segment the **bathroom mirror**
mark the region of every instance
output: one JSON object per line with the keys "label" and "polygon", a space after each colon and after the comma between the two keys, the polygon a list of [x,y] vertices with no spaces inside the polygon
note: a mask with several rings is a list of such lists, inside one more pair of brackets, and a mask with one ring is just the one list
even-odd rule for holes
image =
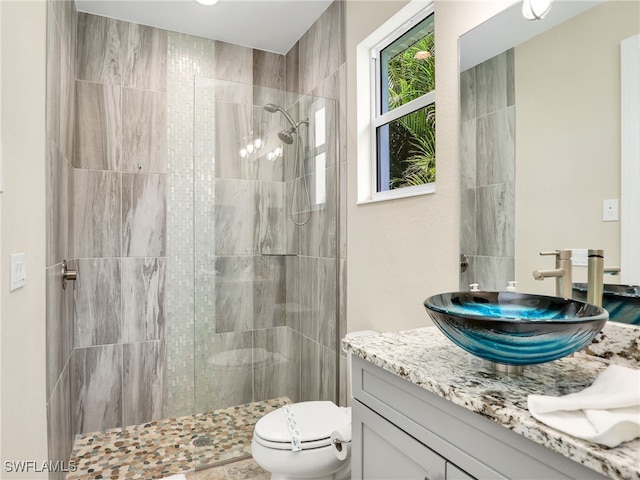
{"label": "bathroom mirror", "polygon": [[[461,157],[462,185],[461,252],[477,260],[477,266],[461,276],[461,289],[468,283],[479,283],[483,289],[504,289],[508,280],[516,280],[520,291],[555,295],[555,280],[534,281],[532,270],[554,268],[553,257],[539,256],[540,252],[564,248],[604,248],[606,266],[620,266],[621,221],[603,221],[603,204],[605,200],[616,200],[621,205],[621,79],[620,42],[640,32],[640,8],[637,1],[554,1],[547,17],[539,21],[527,21],[522,18],[520,1],[460,38],[461,104]],[[470,144],[465,114],[465,89],[472,90],[464,76],[470,68],[477,68],[506,51],[504,63],[510,69],[507,84],[512,80],[512,90],[506,89],[509,100],[506,113],[514,116],[498,134],[482,137],[481,122],[476,125]],[[483,189],[491,189],[494,185],[470,185],[468,175],[480,177],[483,167],[478,156],[477,172],[469,172],[465,158],[469,149],[486,149],[490,142],[497,153],[509,150],[496,168],[506,173],[496,180],[510,187],[503,189],[492,207],[502,216],[487,220],[488,214],[482,212]],[[496,241],[509,243],[493,252],[481,252],[482,230],[488,223]],[[586,267],[573,266],[573,282],[586,281]],[[620,283],[620,276],[613,276],[605,283]],[[469,242],[464,239],[477,234],[477,241]],[[490,87],[483,93],[490,97],[493,93]]]}

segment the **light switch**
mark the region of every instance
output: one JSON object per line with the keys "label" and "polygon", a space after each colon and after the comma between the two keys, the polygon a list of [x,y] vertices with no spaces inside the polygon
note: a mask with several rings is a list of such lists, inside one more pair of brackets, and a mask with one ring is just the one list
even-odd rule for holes
{"label": "light switch", "polygon": [[10,291],[13,291],[24,286],[26,283],[26,254],[24,253],[10,255]]}
{"label": "light switch", "polygon": [[609,199],[607,200],[603,200],[603,221],[619,221],[618,208],[618,199]]}

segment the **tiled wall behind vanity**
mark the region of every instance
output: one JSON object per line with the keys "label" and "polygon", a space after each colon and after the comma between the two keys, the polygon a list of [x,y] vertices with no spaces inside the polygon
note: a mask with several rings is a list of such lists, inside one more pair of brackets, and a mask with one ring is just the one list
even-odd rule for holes
{"label": "tiled wall behind vanity", "polygon": [[515,270],[514,257],[515,241],[515,104],[514,51],[511,49],[460,74],[461,127],[460,144],[461,166],[461,239],[460,252],[469,258],[469,269],[460,276],[460,290],[469,290],[470,283],[478,283],[481,290],[505,290],[508,281],[514,280]]}

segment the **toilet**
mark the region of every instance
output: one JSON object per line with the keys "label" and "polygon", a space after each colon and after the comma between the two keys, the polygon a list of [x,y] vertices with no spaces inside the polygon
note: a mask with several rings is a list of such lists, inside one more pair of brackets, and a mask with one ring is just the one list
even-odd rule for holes
{"label": "toilet", "polygon": [[[329,401],[307,401],[282,407],[262,417],[255,425],[251,448],[252,455],[256,463],[271,474],[271,480],[328,480],[345,480],[350,478],[350,436],[351,412],[350,408],[340,407]],[[332,432],[346,432],[346,443],[333,445]]]}
{"label": "toilet", "polygon": [[[271,473],[271,480],[347,480],[351,478],[351,407],[339,407],[331,401],[307,401],[284,406],[262,417],[255,425],[251,448],[253,460],[265,470]],[[348,333],[347,337],[378,335],[373,329]],[[350,374],[351,354],[347,356],[349,385],[352,388]]]}

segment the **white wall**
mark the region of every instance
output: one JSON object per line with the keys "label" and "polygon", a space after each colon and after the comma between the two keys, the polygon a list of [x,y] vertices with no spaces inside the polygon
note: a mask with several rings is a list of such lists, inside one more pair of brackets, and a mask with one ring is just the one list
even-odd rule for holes
{"label": "white wall", "polygon": [[348,331],[367,329],[390,331],[425,326],[431,323],[422,304],[424,299],[435,293],[458,290],[459,266],[459,235],[460,189],[458,151],[459,112],[458,37],[512,3],[514,0],[488,1],[441,0],[435,2],[437,52],[436,56],[437,160],[437,190],[435,194],[356,206],[357,171],[356,166],[356,92],[358,87],[355,69],[355,54],[357,45],[406,3],[401,1],[348,1],[346,11],[348,162],[347,223],[348,241],[347,313]]}
{"label": "white wall", "polygon": [[[5,461],[31,460],[41,462],[47,459],[45,353],[45,122],[46,4],[44,0],[31,1],[2,1],[0,25],[1,39],[1,112],[2,174],[4,191],[1,195],[0,240],[0,302],[1,338],[0,342],[1,374],[1,416],[0,420],[1,478],[47,478],[46,474],[27,473],[11,474],[5,472]],[[20,252],[27,253],[27,286],[9,293],[9,255]]]}

